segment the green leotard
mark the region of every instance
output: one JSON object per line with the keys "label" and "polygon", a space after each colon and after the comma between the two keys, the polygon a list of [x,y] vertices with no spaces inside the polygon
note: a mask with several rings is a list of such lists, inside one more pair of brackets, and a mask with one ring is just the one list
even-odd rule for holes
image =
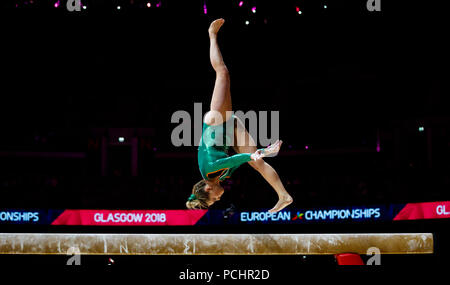
{"label": "green leotard", "polygon": [[244,153],[228,156],[228,150],[233,138],[235,116],[233,115],[230,119],[223,124],[214,126],[203,123],[203,130],[201,140],[198,149],[198,163],[201,174],[204,179],[209,180],[219,177],[220,182],[230,177],[233,172],[243,163],[251,161],[251,153]]}

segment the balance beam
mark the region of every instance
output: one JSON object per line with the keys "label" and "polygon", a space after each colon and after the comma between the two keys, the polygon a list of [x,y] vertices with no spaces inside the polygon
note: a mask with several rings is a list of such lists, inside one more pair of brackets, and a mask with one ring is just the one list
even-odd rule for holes
{"label": "balance beam", "polygon": [[57,254],[61,255],[78,253],[84,255],[328,255],[349,252],[361,254],[367,254],[368,249],[372,247],[378,248],[381,254],[426,254],[433,253],[433,235],[429,233],[399,233],[365,234],[108,234],[30,233],[0,233],[0,254]]}

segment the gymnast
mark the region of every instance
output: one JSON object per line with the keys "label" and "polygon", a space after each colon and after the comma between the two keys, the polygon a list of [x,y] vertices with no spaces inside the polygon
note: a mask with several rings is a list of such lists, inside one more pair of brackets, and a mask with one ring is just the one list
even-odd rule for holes
{"label": "gymnast", "polygon": [[[210,106],[210,111],[204,115],[202,135],[198,149],[198,164],[203,179],[194,185],[192,192],[186,203],[187,209],[206,209],[220,199],[224,191],[220,183],[230,176],[241,165],[247,162],[264,177],[277,193],[279,200],[269,212],[278,212],[292,203],[293,199],[285,189],[276,171],[267,163],[262,158],[277,155],[283,141],[278,140],[267,148],[257,149],[254,141],[247,131],[241,120],[232,114],[229,72],[224,62],[218,45],[217,36],[219,30],[224,23],[224,19],[217,19],[211,23],[208,31],[210,40],[210,61],[216,73],[216,79]],[[231,143],[236,154],[229,157],[228,150]],[[217,139],[220,137],[222,143],[217,143]]]}

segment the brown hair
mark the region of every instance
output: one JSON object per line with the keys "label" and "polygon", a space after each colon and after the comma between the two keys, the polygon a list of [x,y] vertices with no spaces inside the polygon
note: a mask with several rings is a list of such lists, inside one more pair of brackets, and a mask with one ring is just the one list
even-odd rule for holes
{"label": "brown hair", "polygon": [[193,187],[191,196],[186,203],[186,207],[189,209],[207,209],[208,207],[209,193],[205,191],[206,181],[207,180],[200,180],[200,181],[196,183]]}

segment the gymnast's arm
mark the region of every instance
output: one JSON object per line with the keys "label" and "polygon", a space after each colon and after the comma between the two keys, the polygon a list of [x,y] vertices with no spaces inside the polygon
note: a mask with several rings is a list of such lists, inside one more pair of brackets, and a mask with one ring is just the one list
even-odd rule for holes
{"label": "gymnast's arm", "polygon": [[235,155],[224,158],[219,159],[213,162],[211,162],[213,168],[216,169],[230,168],[235,167],[247,162],[260,159],[261,157],[260,151],[259,150],[254,153],[245,153],[235,154]]}

